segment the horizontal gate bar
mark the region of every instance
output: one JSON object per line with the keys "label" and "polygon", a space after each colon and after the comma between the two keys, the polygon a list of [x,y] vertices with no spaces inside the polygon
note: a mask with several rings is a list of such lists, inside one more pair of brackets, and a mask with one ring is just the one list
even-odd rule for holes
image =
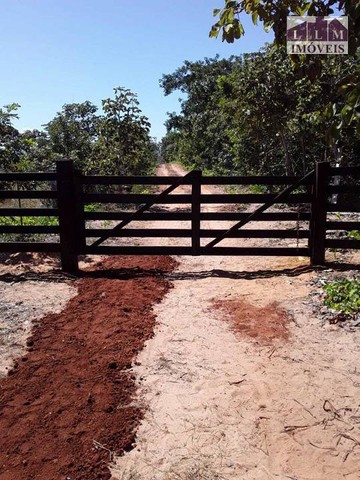
{"label": "horizontal gate bar", "polygon": [[0,234],[55,234],[59,233],[59,226],[46,226],[38,225],[24,226],[18,225],[14,226],[10,225],[0,225]]}
{"label": "horizontal gate bar", "polygon": [[349,231],[354,230],[360,230],[360,223],[358,222],[344,222],[338,221],[340,222],[334,222],[328,221],[326,224],[326,229],[329,230],[345,230]]}
{"label": "horizontal gate bar", "polygon": [[[101,176],[94,175],[90,176],[82,176],[81,180],[84,185],[171,185],[176,182],[183,177],[175,176],[109,176]],[[184,180],[181,184],[187,185],[191,185],[191,180]]]}
{"label": "horizontal gate bar", "polygon": [[[191,221],[191,212],[161,212],[150,212],[139,215],[136,221]],[[299,220],[306,221],[310,220],[311,214],[302,212],[298,213],[292,212],[278,212],[276,213],[263,213],[256,218],[255,222],[262,221],[295,221]],[[248,213],[238,212],[202,212],[200,215],[202,221],[234,221],[243,219],[248,217]],[[102,212],[85,212],[84,216],[86,220],[124,220],[129,218],[134,213],[130,212]]]}
{"label": "horizontal gate bar", "polygon": [[[156,204],[181,204],[185,203],[190,204],[192,200],[192,196],[188,194],[173,194],[157,200],[158,195],[140,194],[85,194],[82,195],[82,201],[85,203],[92,203],[96,202],[103,203],[125,203],[140,204],[153,201]],[[218,203],[264,203],[272,201],[276,198],[277,194],[201,194],[201,203],[205,204]],[[279,203],[310,203],[312,200],[312,196],[308,194],[292,194]]]}
{"label": "horizontal gate bar", "polygon": [[[133,255],[192,255],[192,247],[181,247],[167,246],[155,247],[139,246],[133,247],[123,246],[99,246],[97,247],[87,246],[82,253],[89,254],[112,255],[112,254]],[[309,248],[253,248],[231,247],[215,247],[208,249],[200,246],[199,253],[201,255],[215,256],[220,255],[243,256],[309,256]]]}
{"label": "horizontal gate bar", "polygon": [[[83,184],[110,185],[129,185],[133,184],[142,185],[168,185],[178,180],[179,176],[108,176],[84,175],[80,177]],[[301,177],[289,176],[238,176],[204,176],[201,183],[208,185],[214,184],[231,185],[283,185],[296,183]],[[55,172],[25,172],[23,173],[0,173],[0,182],[11,181],[56,181],[57,177]],[[360,174],[360,167],[333,167],[329,170],[331,176],[355,175]],[[191,181],[185,181],[184,184],[191,184]],[[311,180],[306,182],[310,184]]]}
{"label": "horizontal gate bar", "polygon": [[353,205],[355,204],[349,205],[340,205],[342,204],[336,205],[327,205],[327,209],[326,207],[327,212],[332,212],[347,213],[345,212],[353,213],[360,212],[360,203],[357,205]]}
{"label": "horizontal gate bar", "polygon": [[[201,182],[202,185],[280,185],[290,185],[297,182],[301,177],[287,176],[203,176]],[[166,185],[170,185],[174,183],[181,177],[171,176],[162,176],[158,177],[152,176],[82,176],[81,180],[84,185]],[[181,184],[186,185],[191,185],[191,180],[186,180]],[[310,184],[311,180],[306,183]]]}
{"label": "horizontal gate bar", "polygon": [[0,182],[11,181],[16,181],[14,182],[21,181],[23,182],[28,181],[56,181],[57,178],[56,173],[39,173],[33,172],[35,173],[0,173]]}
{"label": "horizontal gate bar", "polygon": [[186,203],[190,204],[192,199],[190,194],[178,194],[168,195],[162,198],[157,199],[158,195],[146,194],[90,194],[86,193],[82,195],[82,201],[85,203],[92,203],[96,202],[103,203],[120,203],[141,204],[145,203],[152,202],[156,204],[167,204]]}
{"label": "horizontal gate bar", "polygon": [[8,252],[12,253],[21,252],[53,252],[55,253],[60,251],[60,243],[36,242],[0,242],[0,252]]}
{"label": "horizontal gate bar", "polygon": [[[191,220],[191,215],[190,211],[188,212],[148,212],[138,215],[135,221],[152,221],[156,220],[163,221],[173,220],[176,221],[180,220],[189,221]],[[83,217],[87,220],[126,220],[133,216],[133,212],[85,212]]]}
{"label": "horizontal gate bar", "polygon": [[57,198],[57,191],[48,191],[42,190],[44,191],[38,190],[40,191],[33,190],[23,191],[9,190],[11,191],[0,190],[0,199],[40,199],[42,198],[53,199]]}
{"label": "horizontal gate bar", "polygon": [[[205,204],[212,203],[264,203],[272,201],[276,198],[277,194],[211,194],[205,194],[201,196],[201,202]],[[312,196],[308,194],[290,194],[286,199],[276,203],[289,203],[293,204],[304,203],[310,203],[312,200]]]}
{"label": "horizontal gate bar", "polygon": [[0,217],[5,216],[10,216],[14,217],[21,216],[32,216],[37,217],[46,216],[58,216],[58,209],[42,208],[0,208]]}
{"label": "horizontal gate bar", "polygon": [[360,167],[356,166],[357,167],[330,167],[329,172],[331,177],[332,176],[343,176],[348,175],[355,176],[360,175]]}
{"label": "horizontal gate bar", "polygon": [[[143,237],[141,238],[152,237],[179,238],[190,238],[192,233],[191,229],[138,229],[122,229],[112,234],[112,229],[86,229],[85,232],[87,237],[94,237],[111,234],[110,238],[121,237]],[[303,238],[309,238],[309,230],[285,230],[272,230],[250,229],[248,230],[241,230],[232,232],[228,238]],[[200,229],[200,238],[213,238],[224,233],[228,230],[214,229],[208,230],[204,229]]]}
{"label": "horizontal gate bar", "polygon": [[[312,214],[303,212],[296,213],[294,212],[274,212],[272,213],[263,213],[256,217],[256,219],[252,222],[265,221],[298,221],[296,220],[306,221],[310,220]],[[248,217],[249,213],[242,213],[213,212],[205,212],[201,214],[201,219],[209,221],[235,220],[240,220],[244,219]]]}
{"label": "horizontal gate bar", "polygon": [[[238,176],[231,177],[215,176],[203,176],[201,184],[206,185],[255,185],[280,186],[291,185],[295,183],[303,177],[289,176]],[[311,184],[311,180],[307,179],[309,180],[305,180],[303,184]]]}
{"label": "horizontal gate bar", "polygon": [[325,239],[325,244],[326,248],[330,248],[349,249],[360,249],[360,240],[342,239],[327,239],[326,241]]}
{"label": "horizontal gate bar", "polygon": [[327,192],[331,194],[344,193],[360,193],[360,185],[338,185],[334,186],[330,186],[327,188]]}

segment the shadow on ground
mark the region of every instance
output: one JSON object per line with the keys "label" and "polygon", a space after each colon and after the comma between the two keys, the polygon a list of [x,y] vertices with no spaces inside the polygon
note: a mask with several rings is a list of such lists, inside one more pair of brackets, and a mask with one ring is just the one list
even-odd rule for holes
{"label": "shadow on ground", "polygon": [[251,271],[236,271],[217,269],[206,270],[202,271],[174,272],[169,272],[158,269],[126,268],[118,269],[106,269],[90,271],[81,271],[76,275],[67,274],[59,270],[55,270],[51,272],[27,272],[20,274],[14,274],[8,273],[0,275],[0,281],[10,283],[29,281],[55,282],[72,281],[82,278],[94,278],[115,279],[124,280],[144,277],[164,277],[169,280],[198,280],[211,277],[226,278],[237,280],[254,280],[264,278],[274,278],[283,276],[294,277],[311,272],[319,272],[325,270],[331,269],[336,272],[356,271],[360,271],[360,265],[344,263],[330,263],[325,266],[301,266],[292,268],[274,269],[263,269]]}

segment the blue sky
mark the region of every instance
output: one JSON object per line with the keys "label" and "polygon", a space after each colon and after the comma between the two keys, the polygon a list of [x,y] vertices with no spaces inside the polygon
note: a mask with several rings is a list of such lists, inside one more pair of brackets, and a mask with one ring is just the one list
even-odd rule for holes
{"label": "blue sky", "polygon": [[20,119],[16,124],[18,129],[37,128],[51,120],[63,104],[89,100],[100,107],[102,99],[113,95],[112,87],[123,86],[138,94],[143,113],[148,116],[152,124],[152,135],[161,138],[165,132],[164,123],[167,111],[178,110],[178,95],[164,96],[158,82],[163,73],[171,73],[186,60],[197,60],[219,54],[223,57],[258,50],[272,37],[264,33],[261,27],[254,27],[248,17],[243,20],[247,36],[233,44],[223,44],[220,40],[208,39],[208,32],[213,21],[212,9],[222,6],[224,0],[111,0],[0,0],[0,58],[2,67],[0,78],[0,105],[16,102],[21,104]]}

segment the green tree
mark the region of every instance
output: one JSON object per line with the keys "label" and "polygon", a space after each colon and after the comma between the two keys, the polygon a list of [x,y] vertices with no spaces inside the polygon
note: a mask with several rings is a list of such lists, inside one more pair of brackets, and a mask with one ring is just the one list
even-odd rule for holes
{"label": "green tree", "polygon": [[129,90],[120,87],[115,89],[115,99],[108,98],[102,101],[103,111],[101,115],[97,114],[98,108],[89,101],[79,103],[65,104],[52,120],[44,126],[46,131],[30,130],[20,133],[13,125],[13,120],[18,118],[17,110],[20,106],[16,103],[0,108],[0,168],[12,171],[46,171],[54,168],[55,162],[59,157],[72,159],[77,167],[85,173],[112,174],[143,174],[149,172],[154,166],[159,155],[157,143],[149,136],[150,124],[148,120],[141,112],[136,95]]}
{"label": "green tree", "polygon": [[18,114],[17,112],[20,107],[19,103],[12,103],[0,108],[0,166],[2,169],[9,170],[16,169],[16,165],[18,164],[21,157],[21,150],[20,133],[13,125],[13,120],[18,119]]}
{"label": "green tree", "polygon": [[214,10],[213,15],[218,18],[217,22],[213,25],[208,36],[217,38],[220,33],[222,34],[222,40],[231,43],[240,38],[246,33],[241,20],[243,15],[250,15],[255,26],[260,21],[268,32],[271,28],[274,32],[276,44],[285,44],[286,38],[286,31],[287,17],[293,15],[328,16],[334,14],[335,10],[341,12],[349,17],[350,23],[349,27],[350,37],[350,52],[355,53],[360,44],[360,0],[315,0],[311,1],[303,0],[285,0],[281,1],[271,0],[243,0],[239,1],[229,0],[224,0],[223,7]]}
{"label": "green tree", "polygon": [[93,150],[91,165],[91,170],[105,173],[122,175],[129,174],[140,174],[149,171],[154,165],[157,159],[156,146],[150,136],[150,123],[147,117],[142,114],[137,96],[128,89],[121,87],[114,88],[115,97],[106,99],[101,102],[104,113],[98,120],[98,138]]}
{"label": "green tree", "polygon": [[276,156],[270,152],[275,148],[283,160],[282,173],[304,173],[313,166],[315,161],[328,159],[339,160],[336,151],[343,148],[353,146],[353,152],[348,148],[348,163],[354,162],[358,151],[358,136],[353,128],[343,132],[338,139],[336,150],[327,146],[328,120],[323,114],[323,107],[337,97],[337,83],[345,71],[353,72],[357,65],[351,57],[328,57],[323,61],[321,74],[312,78],[308,75],[303,75],[289,57],[284,47],[274,50],[268,46],[263,52],[247,55],[243,65],[234,73],[223,80],[231,95],[224,94],[223,107],[227,108],[225,113],[234,118],[231,124],[240,138],[244,136],[253,137],[253,144],[261,146],[258,153],[264,164],[269,166],[269,161],[273,162],[273,168],[277,168]]}
{"label": "green tree", "polygon": [[57,155],[52,149],[52,145],[46,132],[35,129],[25,131],[21,134],[22,152],[22,162],[25,167],[24,170],[33,171],[48,171],[54,169],[54,162]]}
{"label": "green tree", "polygon": [[337,98],[337,84],[344,72],[352,73],[356,68],[356,61],[351,57],[328,57],[323,62],[321,72],[312,76],[303,74],[287,54],[284,47],[274,49],[269,46],[262,51],[229,60],[207,59],[202,62],[187,62],[173,74],[163,76],[162,83],[166,94],[179,89],[187,96],[181,100],[181,112],[170,114],[166,123],[167,134],[162,143],[162,157],[167,161],[179,161],[190,167],[194,166],[220,173],[261,174],[302,174],[313,168],[316,161],[329,159],[339,161],[342,157],[347,164],[359,164],[360,137],[352,126],[342,130],[335,149],[326,143],[329,121],[323,113],[323,106]]}
{"label": "green tree", "polygon": [[[219,113],[220,90],[216,80],[220,75],[229,73],[233,70],[234,66],[241,59],[233,57],[228,60],[217,57],[212,59],[206,58],[202,61],[193,62],[185,61],[184,65],[171,74],[163,75],[160,83],[166,96],[178,90],[187,96],[180,100],[181,108],[181,113],[178,115],[174,113],[169,115],[166,125],[169,136],[165,142],[168,152],[176,152],[179,161],[189,166],[195,165],[204,169],[215,169],[220,172],[229,167],[230,156],[228,147],[229,143],[226,132],[225,120]],[[172,146],[170,149],[170,141],[172,141]],[[216,164],[213,159],[217,159]]]}
{"label": "green tree", "polygon": [[[349,75],[345,74],[338,81],[336,98],[330,100],[323,110],[328,117],[331,111],[331,122],[328,139],[335,145],[343,128],[354,127],[360,132],[360,66],[357,52],[360,45],[360,0],[315,0],[311,1],[299,0],[270,1],[266,0],[244,0],[238,1],[224,0],[223,8],[214,9],[213,13],[217,20],[210,30],[209,36],[217,38],[221,32],[223,41],[232,43],[246,33],[241,20],[243,15],[251,15],[253,23],[257,25],[259,21],[263,23],[265,30],[273,29],[275,37],[275,45],[284,45],[286,41],[286,30],[287,16],[294,15],[326,16],[334,14],[335,10],[349,17],[349,51],[357,60],[357,69]],[[311,72],[310,79],[314,71],[314,65],[316,71],[321,72],[322,58],[309,59],[305,57],[294,58],[303,74]],[[305,68],[310,63],[311,69]]]}
{"label": "green tree", "polygon": [[97,133],[98,117],[96,114],[98,108],[89,101],[81,103],[65,104],[62,108],[61,112],[58,112],[54,119],[45,125],[45,130],[47,133],[50,145],[52,160],[61,157],[72,159],[77,167],[86,170],[89,159],[92,153],[93,146],[97,138]]}

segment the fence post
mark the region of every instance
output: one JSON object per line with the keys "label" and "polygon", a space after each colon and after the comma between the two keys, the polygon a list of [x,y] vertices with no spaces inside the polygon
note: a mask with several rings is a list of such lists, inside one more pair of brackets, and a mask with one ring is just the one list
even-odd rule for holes
{"label": "fence post", "polygon": [[200,236],[201,216],[200,218],[201,210],[201,184],[202,172],[198,170],[192,171],[192,198],[191,223],[192,255],[195,256],[200,254]]}
{"label": "fence post", "polygon": [[82,170],[74,169],[75,194],[76,202],[75,209],[76,221],[77,243],[77,254],[84,254],[86,246],[86,227],[84,211],[84,205],[82,199],[83,189],[82,174]]}
{"label": "fence post", "polygon": [[311,262],[312,265],[323,265],[325,261],[326,223],[327,217],[327,191],[330,169],[330,162],[319,162],[316,164],[315,175],[315,181],[314,185],[312,205],[311,209],[310,238]]}
{"label": "fence post", "polygon": [[78,243],[77,210],[77,198],[74,167],[72,160],[59,160],[56,162],[57,182],[57,195],[59,215],[60,242],[61,262],[62,270],[69,273],[78,273]]}

